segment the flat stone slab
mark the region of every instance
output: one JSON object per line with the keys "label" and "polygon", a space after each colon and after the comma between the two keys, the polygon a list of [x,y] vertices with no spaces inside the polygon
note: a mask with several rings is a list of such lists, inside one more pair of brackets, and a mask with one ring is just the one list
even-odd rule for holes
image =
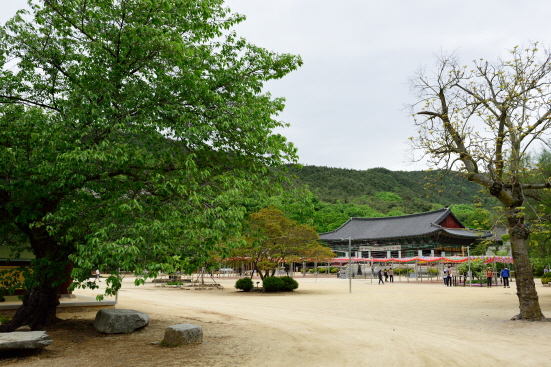
{"label": "flat stone slab", "polygon": [[103,309],[98,311],[94,322],[94,328],[101,333],[111,334],[124,333],[129,333],[146,326],[149,324],[150,319],[148,315],[139,311],[127,309]]}
{"label": "flat stone slab", "polygon": [[4,351],[22,349],[40,349],[52,344],[52,340],[50,336],[44,331],[28,331],[26,332],[16,332],[0,333],[0,351]]}
{"label": "flat stone slab", "polygon": [[203,332],[202,327],[187,323],[169,326],[165,330],[165,335],[162,344],[169,346],[177,346],[182,345],[202,343],[203,339]]}

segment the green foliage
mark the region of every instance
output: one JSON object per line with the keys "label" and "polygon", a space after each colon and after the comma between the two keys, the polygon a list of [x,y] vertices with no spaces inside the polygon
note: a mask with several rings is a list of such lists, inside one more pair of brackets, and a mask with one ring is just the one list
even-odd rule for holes
{"label": "green foliage", "polygon": [[182,282],[174,281],[170,281],[165,284],[167,285],[177,285],[175,286],[183,285],[183,283]]}
{"label": "green foliage", "polygon": [[[302,63],[300,57],[274,53],[250,44],[227,30],[244,20],[243,16],[230,14],[219,0],[186,1],[182,0],[119,1],[111,0],[84,1],[47,1],[33,7],[31,16],[16,16],[1,29],[0,70],[0,218],[1,244],[7,244],[17,251],[30,246],[38,259],[28,285],[50,289],[66,280],[65,267],[70,261],[75,265],[71,276],[85,287],[95,287],[88,281],[90,269],[122,269],[151,277],[158,272],[193,271],[209,260],[213,252],[224,253],[235,244],[227,239],[239,237],[245,210],[242,199],[253,193],[261,197],[281,192],[286,164],[297,162],[296,148],[273,129],[284,127],[285,123],[273,118],[284,108],[283,100],[262,92],[267,81],[281,78]],[[121,276],[114,270],[107,280],[106,294],[115,294],[121,284]]]}
{"label": "green foliage", "polygon": [[252,279],[248,277],[246,277],[236,281],[235,288],[238,289],[248,292],[254,287]]}
{"label": "green foliage", "polygon": [[[312,166],[290,167],[290,171],[297,177],[298,183],[308,186],[315,196],[308,201],[313,205],[313,213],[311,211],[312,205],[305,206],[295,215],[292,210],[283,212],[292,217],[301,218],[300,212],[307,212],[313,217],[309,223],[316,227],[319,234],[335,230],[352,217],[377,217],[406,215],[438,209],[453,203],[457,207],[452,210],[467,227],[476,228],[487,228],[490,224],[488,209],[493,205],[494,200],[482,200],[478,196],[477,185],[454,173],[444,177],[442,181],[437,181],[438,173],[416,172],[395,172],[380,168],[363,171]],[[290,206],[275,204],[279,208],[290,210]],[[476,207],[472,202],[474,197],[478,197]]]}
{"label": "green foliage", "polygon": [[[486,278],[486,271],[488,266],[481,260],[477,260],[473,261],[470,261],[470,267],[472,274],[474,278],[478,279],[479,282],[485,282]],[[457,269],[460,274],[464,274],[468,273],[469,267],[469,262],[463,262],[457,266]]]}
{"label": "green foliage", "polygon": [[399,216],[406,215],[406,213],[405,213],[400,210],[396,208],[387,213],[387,216]]}
{"label": "green foliage", "polygon": [[5,316],[0,314],[0,323],[1,325],[6,324],[10,321],[11,321],[12,318],[10,317]]}
{"label": "green foliage", "polygon": [[[317,270],[318,272],[323,274],[328,272],[328,268],[326,267],[318,267]],[[338,268],[334,267],[330,267],[329,270],[330,273],[336,273],[338,272]],[[314,270],[313,268],[312,270]]]}
{"label": "green foliage", "polygon": [[434,268],[429,268],[427,271],[429,275],[434,276],[438,275],[439,271],[438,269]]}
{"label": "green foliage", "polygon": [[391,192],[379,192],[375,194],[376,197],[384,201],[392,202],[397,201],[403,201],[403,200],[398,194]]}
{"label": "green foliage", "polygon": [[488,245],[491,244],[487,241],[479,241],[476,245],[475,247],[470,250],[470,255],[473,256],[485,256],[487,251]]}
{"label": "green foliage", "polygon": [[541,280],[542,284],[548,284],[551,280],[551,272],[548,272],[542,275]]}
{"label": "green foliage", "polygon": [[450,206],[450,209],[455,216],[468,228],[479,229],[491,229],[490,218],[490,212],[487,210],[473,204],[456,204]]}
{"label": "green foliage", "polygon": [[281,278],[273,276],[268,276],[263,279],[263,287],[266,292],[276,292],[280,291],[283,287],[283,281]]}
{"label": "green foliage", "polygon": [[[382,168],[376,168],[362,171],[358,170],[313,166],[304,166],[302,167],[290,167],[290,172],[298,177],[299,182],[308,186],[318,199],[324,202],[334,204],[338,203],[362,205],[368,205],[376,211],[385,215],[395,207],[400,206],[403,213],[410,214],[428,211],[452,204],[472,204],[473,197],[477,196],[480,189],[475,183],[470,182],[460,175],[451,173],[440,180],[439,172],[413,171],[392,171]],[[489,200],[482,203],[484,208],[490,208],[495,201]]]}
{"label": "green foliage", "polygon": [[393,270],[395,275],[403,275],[407,273],[409,269],[405,268],[394,268]]}
{"label": "green foliage", "polygon": [[280,278],[282,281],[282,286],[280,290],[283,291],[293,291],[298,288],[299,285],[297,281],[293,278],[289,276],[284,276]]}
{"label": "green foliage", "polygon": [[299,223],[286,217],[281,210],[274,207],[269,207],[249,215],[244,239],[245,243],[239,248],[233,250],[232,257],[249,258],[252,265],[259,273],[262,278],[274,274],[279,265],[288,261],[298,261],[302,259],[323,260],[335,257],[328,247],[322,245],[318,242],[319,236],[311,226]]}
{"label": "green foliage", "polygon": [[533,269],[533,272],[535,276],[540,276],[544,275],[544,268],[550,264],[550,263],[549,259],[535,258],[531,258],[530,261],[532,265]]}

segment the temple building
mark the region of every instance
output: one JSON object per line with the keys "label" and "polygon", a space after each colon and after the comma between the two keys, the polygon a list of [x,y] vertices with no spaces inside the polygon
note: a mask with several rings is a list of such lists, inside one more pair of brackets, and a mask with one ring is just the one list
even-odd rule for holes
{"label": "temple building", "polygon": [[[397,258],[419,256],[466,256],[468,247],[476,246],[477,242],[492,236],[491,232],[479,231],[466,228],[453,214],[447,206],[446,208],[428,212],[401,216],[369,218],[351,218],[336,230],[320,234],[320,239],[325,242],[332,250],[340,255],[369,258]],[[351,243],[352,254],[348,254],[349,242]]]}

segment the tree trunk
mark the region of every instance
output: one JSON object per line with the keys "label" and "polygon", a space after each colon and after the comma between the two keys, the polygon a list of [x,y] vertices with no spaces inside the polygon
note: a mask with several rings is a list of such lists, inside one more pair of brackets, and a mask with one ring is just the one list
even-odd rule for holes
{"label": "tree trunk", "polygon": [[515,268],[515,273],[517,292],[519,303],[520,313],[512,319],[528,320],[531,321],[540,321],[545,319],[540,307],[533,277],[533,269],[529,260],[527,242],[529,235],[529,231],[525,226],[523,217],[516,216],[518,211],[514,209],[509,209],[507,215],[509,226],[509,231]]}
{"label": "tree trunk", "polygon": [[14,317],[8,324],[0,325],[0,332],[11,332],[21,326],[28,326],[33,330],[39,330],[53,323],[56,319],[56,309],[59,304],[58,295],[58,287],[52,287],[51,278],[50,281],[46,281],[35,287],[33,287],[25,292],[22,306],[18,308]]}
{"label": "tree trunk", "polygon": [[33,248],[36,257],[31,263],[32,269],[32,273],[28,275],[31,279],[26,279],[25,283],[30,285],[25,292],[22,305],[18,308],[14,317],[8,324],[0,325],[0,332],[5,332],[12,331],[21,326],[28,326],[33,330],[40,330],[56,321],[56,310],[59,303],[59,290],[61,285],[72,277],[67,272],[67,267],[69,263],[68,256],[68,252],[73,249],[59,246],[55,246],[55,242],[48,237],[42,242],[35,241]]}

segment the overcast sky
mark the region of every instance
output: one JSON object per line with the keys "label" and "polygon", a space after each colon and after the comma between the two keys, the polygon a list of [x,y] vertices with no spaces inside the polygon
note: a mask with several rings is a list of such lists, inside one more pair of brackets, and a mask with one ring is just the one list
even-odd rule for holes
{"label": "overcast sky", "polygon": [[[287,98],[286,109],[278,118],[292,124],[281,132],[297,146],[301,164],[356,169],[362,170],[375,167],[383,167],[393,170],[417,170],[427,168],[420,164],[411,163],[407,143],[408,137],[415,135],[412,119],[403,106],[414,101],[406,82],[420,66],[426,66],[429,71],[434,65],[434,55],[443,51],[456,52],[465,63],[480,58],[495,60],[512,47],[534,41],[547,45],[551,44],[551,0],[514,1],[510,0],[388,0],[384,1],[366,0],[230,0],[225,3],[234,11],[247,16],[247,20],[235,28],[238,34],[257,45],[279,53],[292,53],[302,55],[304,66],[280,80],[270,82],[266,88],[275,96]],[[19,8],[26,6],[26,0],[0,0],[0,22],[4,22]]]}

